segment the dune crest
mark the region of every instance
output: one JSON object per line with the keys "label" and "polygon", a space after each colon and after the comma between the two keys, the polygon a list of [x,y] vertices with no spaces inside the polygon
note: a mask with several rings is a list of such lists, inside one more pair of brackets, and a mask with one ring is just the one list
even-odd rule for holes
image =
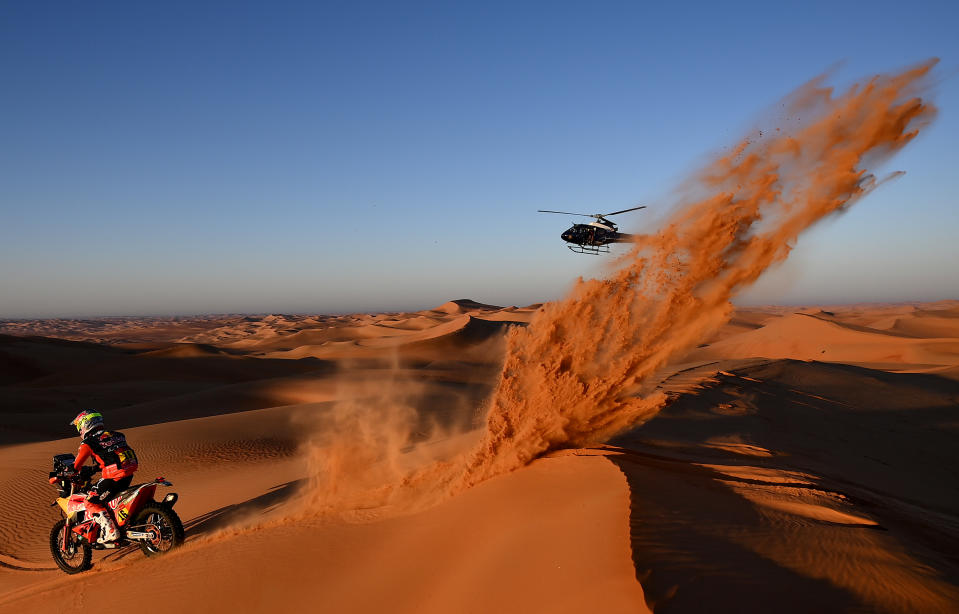
{"label": "dune crest", "polygon": [[[945,338],[928,339],[896,334],[897,329],[877,330],[807,314],[798,313],[777,318],[761,328],[731,337],[694,352],[689,356],[690,360],[709,360],[719,358],[746,358],[750,357],[787,358],[852,363],[869,363],[942,366],[955,364],[959,355],[959,338]],[[959,333],[959,326],[940,329],[954,335]]]}
{"label": "dune crest", "polygon": [[480,303],[471,299],[457,299],[447,302],[440,306],[433,309],[432,311],[450,314],[459,314],[478,311],[500,311],[502,307]]}

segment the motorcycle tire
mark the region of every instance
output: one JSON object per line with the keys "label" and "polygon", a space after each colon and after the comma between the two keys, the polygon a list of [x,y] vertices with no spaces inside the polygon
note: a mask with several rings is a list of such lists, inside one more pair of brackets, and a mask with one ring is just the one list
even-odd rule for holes
{"label": "motorcycle tire", "polygon": [[50,536],[50,547],[53,558],[59,568],[68,574],[80,573],[89,569],[92,565],[92,549],[90,545],[83,541],[75,534],[71,532],[70,541],[72,552],[64,553],[61,548],[63,541],[62,533],[66,524],[65,520],[61,519],[53,526]]}
{"label": "motorcycle tire", "polygon": [[142,552],[149,557],[163,554],[178,547],[183,543],[185,536],[184,528],[179,517],[173,509],[166,505],[160,504],[151,504],[142,509],[132,523],[133,526],[154,525],[160,530],[160,537],[153,541],[143,541],[139,544]]}

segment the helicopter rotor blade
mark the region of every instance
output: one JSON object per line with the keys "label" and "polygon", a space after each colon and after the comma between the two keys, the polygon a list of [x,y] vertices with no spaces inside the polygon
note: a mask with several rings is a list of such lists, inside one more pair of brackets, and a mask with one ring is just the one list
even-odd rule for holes
{"label": "helicopter rotor blade", "polygon": [[576,215],[580,216],[593,217],[598,217],[593,214],[584,214],[567,212],[547,210],[537,210],[537,212],[541,212],[561,214]]}
{"label": "helicopter rotor blade", "polygon": [[604,214],[602,215],[605,216],[609,216],[637,210],[646,208],[646,206],[639,206],[635,207],[610,213]]}

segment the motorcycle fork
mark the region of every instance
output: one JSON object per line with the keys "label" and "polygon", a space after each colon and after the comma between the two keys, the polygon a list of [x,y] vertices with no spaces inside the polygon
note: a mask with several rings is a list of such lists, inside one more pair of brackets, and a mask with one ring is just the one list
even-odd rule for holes
{"label": "motorcycle fork", "polygon": [[[66,515],[63,533],[63,541],[61,547],[62,553],[68,553],[71,524],[69,511],[65,515]],[[69,499],[74,493],[75,486],[71,481],[71,487]]]}

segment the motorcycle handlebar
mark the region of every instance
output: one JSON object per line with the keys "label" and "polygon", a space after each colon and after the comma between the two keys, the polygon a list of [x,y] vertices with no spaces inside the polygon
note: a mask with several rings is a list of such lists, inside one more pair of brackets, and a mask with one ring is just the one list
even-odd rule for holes
{"label": "motorcycle handlebar", "polygon": [[75,483],[81,483],[90,479],[99,470],[92,466],[84,466],[79,471],[65,470],[53,475],[49,479],[50,483],[52,484],[59,480],[66,480]]}

